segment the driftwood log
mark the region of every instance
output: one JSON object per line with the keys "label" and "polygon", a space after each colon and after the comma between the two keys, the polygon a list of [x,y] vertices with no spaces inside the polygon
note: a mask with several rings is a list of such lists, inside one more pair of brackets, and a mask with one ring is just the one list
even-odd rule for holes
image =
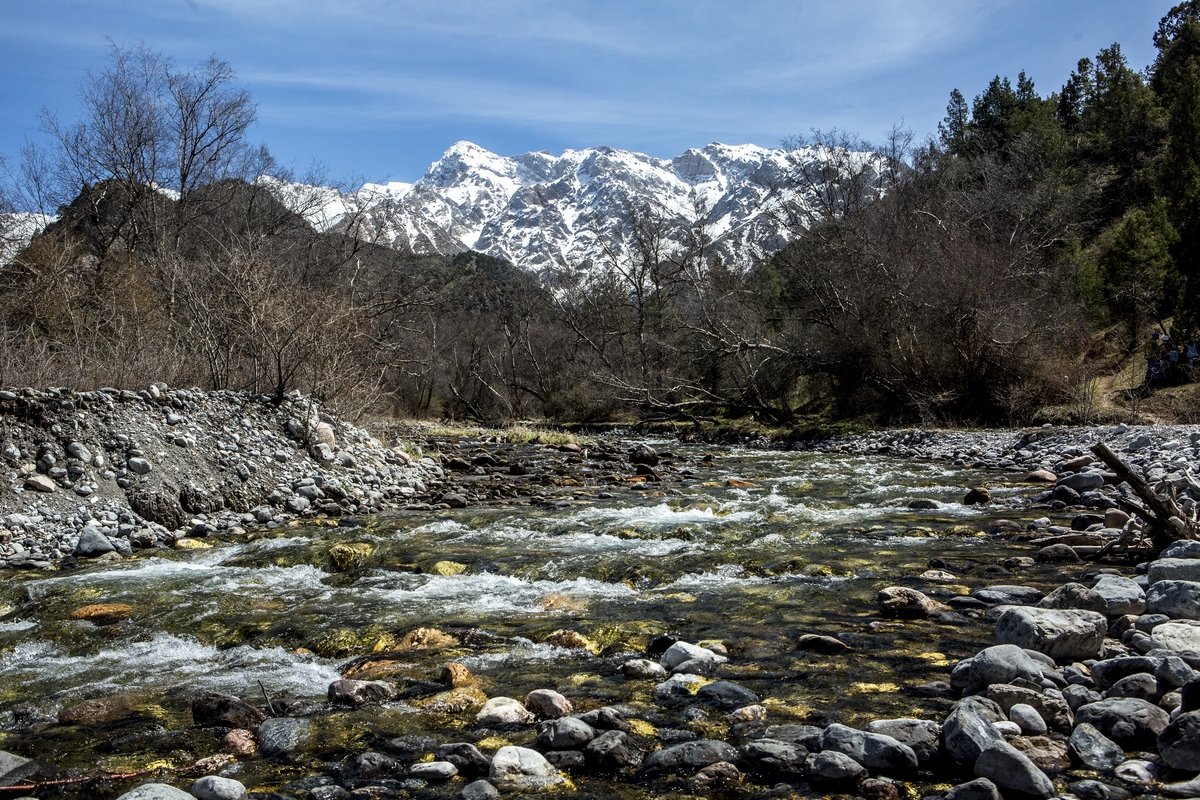
{"label": "driftwood log", "polygon": [[1098,442],[1090,448],[1118,478],[1127,483],[1141,501],[1140,506],[1125,499],[1117,500],[1126,509],[1142,517],[1146,524],[1145,532],[1154,548],[1159,551],[1178,539],[1200,539],[1200,525],[1195,518],[1185,513],[1177,503],[1170,488],[1161,493],[1154,490],[1143,476],[1124,463],[1104,442]]}

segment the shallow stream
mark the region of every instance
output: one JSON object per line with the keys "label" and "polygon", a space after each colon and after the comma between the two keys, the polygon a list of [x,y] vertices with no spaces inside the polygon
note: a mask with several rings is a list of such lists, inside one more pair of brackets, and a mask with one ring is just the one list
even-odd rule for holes
{"label": "shallow stream", "polygon": [[[270,788],[401,736],[430,735],[440,742],[473,737],[473,714],[437,715],[417,710],[406,698],[381,709],[328,709],[326,688],[353,656],[397,649],[404,634],[418,627],[436,627],[457,641],[441,649],[408,651],[391,662],[389,677],[413,698],[429,694],[446,661],[460,661],[479,677],[486,694],[522,697],[533,688],[557,688],[583,709],[614,703],[628,703],[655,726],[690,727],[703,735],[722,735],[723,717],[673,718],[652,703],[653,682],[622,679],[616,668],[659,634],[722,642],[730,653],[730,676],[763,697],[772,721],[865,723],[870,718],[933,714],[929,702],[902,689],[947,676],[950,664],[983,646],[989,626],[881,621],[874,598],[879,589],[895,583],[952,595],[986,583],[1052,584],[1056,576],[1050,569],[1000,577],[983,571],[1024,549],[983,532],[998,517],[1020,518],[1003,500],[1030,491],[1004,475],[976,473],[942,464],[832,455],[685,447],[660,443],[688,464],[688,479],[643,491],[615,490],[612,497],[525,506],[398,514],[371,520],[366,527],[297,526],[256,533],[238,541],[208,540],[208,549],[166,551],[69,571],[5,574],[0,592],[0,747],[80,772],[128,772],[152,766],[182,766],[221,750],[219,733],[191,728],[189,699],[201,689],[236,694],[262,706],[296,697],[311,712],[319,733],[300,766],[282,767],[257,759],[234,768],[250,788]],[[113,694],[125,712],[91,725],[59,725],[60,708]],[[796,637],[806,633],[837,635],[854,647],[848,654],[824,655],[797,650]],[[78,608],[99,603],[128,605],[127,619],[100,625],[70,617]],[[336,573],[328,552],[338,542],[371,545],[362,564]],[[917,579],[934,558],[963,569],[963,585],[931,585]],[[958,504],[967,487],[984,484],[1001,503],[987,510]],[[544,643],[549,635],[566,628],[595,642],[594,652]],[[909,510],[913,498],[937,500],[938,510]],[[503,741],[527,745],[534,734],[509,731]],[[76,796],[115,797],[121,784]]]}

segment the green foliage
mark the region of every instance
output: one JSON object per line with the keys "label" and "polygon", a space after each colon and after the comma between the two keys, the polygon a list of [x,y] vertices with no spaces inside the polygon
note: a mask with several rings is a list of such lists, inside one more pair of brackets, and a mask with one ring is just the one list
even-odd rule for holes
{"label": "green foliage", "polygon": [[1124,321],[1128,326],[1131,344],[1136,345],[1143,324],[1149,319],[1158,318],[1174,306],[1167,290],[1178,283],[1170,279],[1174,268],[1170,249],[1180,238],[1168,218],[1166,203],[1160,199],[1144,209],[1135,209],[1127,213],[1107,236],[1108,246],[1100,262],[1106,298],[1114,319]]}

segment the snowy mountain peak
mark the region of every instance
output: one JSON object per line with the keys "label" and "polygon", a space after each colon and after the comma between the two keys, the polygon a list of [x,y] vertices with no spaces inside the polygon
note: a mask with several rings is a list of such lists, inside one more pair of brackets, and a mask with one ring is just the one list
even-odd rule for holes
{"label": "snowy mountain peak", "polygon": [[[449,254],[473,248],[549,277],[585,270],[629,249],[621,231],[627,231],[631,214],[648,208],[671,229],[667,237],[683,241],[685,228],[702,227],[713,243],[712,252],[728,265],[745,267],[783,247],[794,235],[779,212],[780,203],[807,205],[819,189],[811,163],[825,155],[817,148],[789,150],[713,142],[667,160],[605,146],[567,151],[557,156],[542,151],[503,157],[467,140],[450,146],[415,183],[367,184],[344,203],[349,208],[366,209],[356,233],[390,246],[415,252]],[[862,164],[873,165],[876,154],[856,154]]]}

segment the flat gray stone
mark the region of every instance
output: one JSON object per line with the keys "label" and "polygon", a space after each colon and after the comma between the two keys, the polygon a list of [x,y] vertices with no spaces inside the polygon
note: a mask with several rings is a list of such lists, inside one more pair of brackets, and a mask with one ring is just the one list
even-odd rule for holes
{"label": "flat gray stone", "polygon": [[996,624],[995,633],[997,641],[1044,653],[1057,661],[1094,658],[1098,657],[1108,625],[1104,615],[1091,611],[1014,607],[1002,612]]}

